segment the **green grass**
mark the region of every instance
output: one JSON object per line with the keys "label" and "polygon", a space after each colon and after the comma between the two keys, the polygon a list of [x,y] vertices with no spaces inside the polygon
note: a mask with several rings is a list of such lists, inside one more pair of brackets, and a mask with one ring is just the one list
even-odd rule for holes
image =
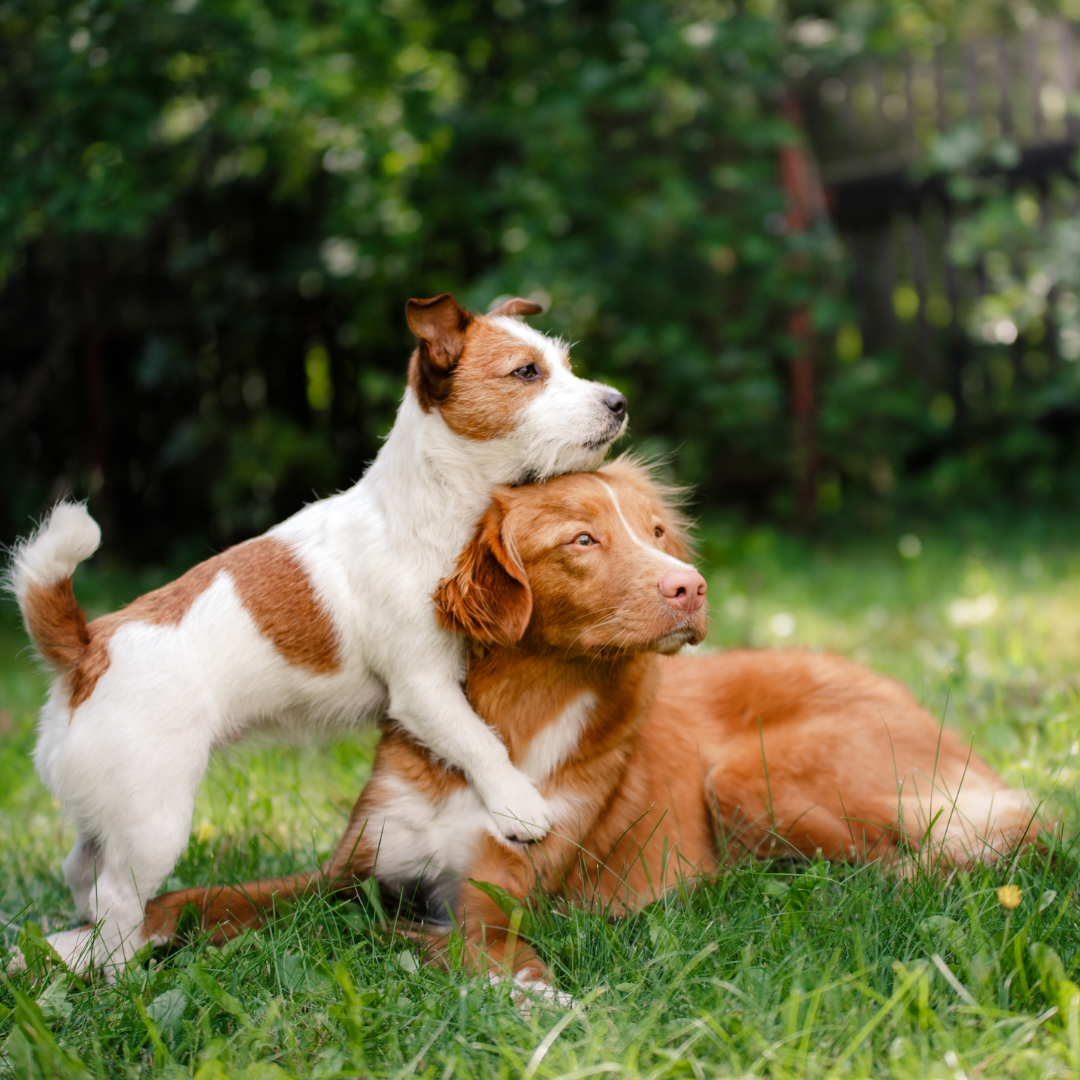
{"label": "green grass", "polygon": [[[27,974],[0,983],[0,1075],[35,1076],[357,1077],[827,1076],[922,1077],[1080,1075],[1080,1017],[1072,980],[1080,935],[1076,908],[1080,860],[1069,842],[1053,841],[1050,854],[1028,854],[992,870],[899,882],[869,868],[744,863],[687,896],[673,895],[633,918],[612,923],[596,914],[545,908],[538,912],[540,950],[581,1005],[571,1012],[542,1006],[522,1019],[505,992],[458,972],[418,967],[412,951],[382,933],[375,908],[315,900],[221,950],[199,942],[131,968],[114,984],[84,983],[60,971],[37,983]],[[718,521],[703,529],[713,615],[712,645],[799,643],[836,649],[906,681],[931,710],[962,730],[1009,780],[1046,798],[1062,817],[1065,838],[1076,834],[1080,708],[1072,675],[1080,649],[1080,552],[1075,521],[956,522],[923,531],[918,558],[901,558],[896,537],[812,545],[769,531],[738,533]],[[368,770],[371,742],[325,748],[241,748],[215,762],[199,793],[191,844],[168,884],[174,886],[310,868],[329,849]],[[73,835],[32,770],[33,716],[45,690],[8,603],[0,618],[0,923],[8,949],[28,919],[49,933],[73,918],[59,866]],[[100,612],[155,582],[89,569],[78,584],[80,596]],[[1010,918],[995,889],[1007,881],[1021,886],[1022,902]]]}

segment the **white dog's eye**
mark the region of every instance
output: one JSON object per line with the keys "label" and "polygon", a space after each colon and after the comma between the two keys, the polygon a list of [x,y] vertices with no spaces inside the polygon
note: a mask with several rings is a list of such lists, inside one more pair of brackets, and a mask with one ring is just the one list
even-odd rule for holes
{"label": "white dog's eye", "polygon": [[539,377],[539,371],[535,363],[531,363],[522,366],[512,372],[512,375],[525,381],[531,381]]}
{"label": "white dog's eye", "polygon": [[573,544],[580,546],[591,546],[596,543],[595,539],[589,534],[584,532],[574,537]]}
{"label": "white dog's eye", "polygon": [[664,535],[665,531],[663,527],[657,524],[654,529],[654,534],[656,538],[660,538]]}

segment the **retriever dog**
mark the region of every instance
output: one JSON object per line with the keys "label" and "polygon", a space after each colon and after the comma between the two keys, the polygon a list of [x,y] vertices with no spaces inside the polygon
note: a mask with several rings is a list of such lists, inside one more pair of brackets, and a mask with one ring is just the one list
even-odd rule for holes
{"label": "retriever dog", "polygon": [[74,969],[116,965],[144,944],[143,913],[187,843],[195,794],[213,749],[260,729],[302,735],[329,725],[352,725],[390,713],[404,732],[469,781],[496,836],[518,840],[541,839],[557,815],[531,779],[511,761],[504,741],[471,709],[462,688],[467,640],[440,625],[431,599],[490,500],[492,486],[596,467],[626,425],[626,398],[609,387],[573,376],[566,345],[531,329],[515,317],[541,310],[527,300],[510,299],[486,316],[471,315],[447,294],[409,302],[405,314],[418,342],[409,366],[408,386],[391,433],[361,482],[338,495],[315,502],[261,536],[223,552],[115,613],[87,622],[72,593],[71,574],[100,544],[100,530],[81,504],[61,504],[15,553],[9,578],[30,636],[56,676],[41,716],[35,759],[41,778],[77,824],[77,839],[63,866],[79,916],[92,925],[51,935],[50,944]]}
{"label": "retriever dog", "polygon": [[476,968],[535,991],[554,994],[548,970],[513,921],[506,899],[524,906],[537,891],[612,912],[632,912],[675,886],[716,874],[734,850],[878,862],[900,870],[994,859],[1038,832],[1031,804],[922,709],[903,686],[835,655],[794,649],[672,655],[706,634],[705,581],[690,564],[685,524],[666,490],[639,466],[624,457],[598,471],[499,491],[436,597],[443,621],[472,639],[467,688],[470,700],[504,740],[513,759],[557,810],[547,839],[530,847],[510,844],[490,822],[481,798],[460,772],[440,762],[402,726],[386,723],[371,775],[332,858],[318,872],[227,887],[187,889],[160,897],[147,906],[146,937],[168,941],[186,904],[198,906],[204,928],[221,937],[258,922],[279,900],[310,890],[349,890],[372,874],[382,886],[421,895],[435,916],[451,917]]}

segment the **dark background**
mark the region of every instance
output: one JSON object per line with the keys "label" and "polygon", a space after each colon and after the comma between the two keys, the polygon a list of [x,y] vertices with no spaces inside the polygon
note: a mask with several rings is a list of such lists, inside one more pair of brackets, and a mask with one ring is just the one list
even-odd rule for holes
{"label": "dark background", "polygon": [[[501,295],[534,296],[548,309],[534,324],[570,339],[579,371],[608,379],[630,396],[633,444],[670,457],[675,474],[695,487],[701,508],[808,529],[878,529],[957,507],[1073,508],[1080,499],[1076,436],[1080,414],[1075,94],[1059,29],[1074,14],[1061,5],[688,2],[229,0],[5,2],[0,12],[0,540],[9,542],[64,493],[89,498],[112,555],[136,561],[187,561],[245,537],[360,476],[394,417],[411,343],[402,313],[406,299],[448,290],[481,311]],[[1016,81],[993,57],[1015,57]],[[1030,131],[1012,117],[1042,116]]]}

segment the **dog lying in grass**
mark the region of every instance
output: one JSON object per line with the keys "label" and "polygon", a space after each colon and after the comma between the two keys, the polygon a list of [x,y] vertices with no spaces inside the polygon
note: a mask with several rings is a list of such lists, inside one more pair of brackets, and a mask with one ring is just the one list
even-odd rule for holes
{"label": "dog lying in grass", "polygon": [[551,991],[550,973],[514,923],[514,908],[538,891],[621,913],[638,909],[678,883],[715,875],[732,849],[904,866],[907,861],[952,865],[996,859],[1014,845],[1035,838],[1036,826],[1030,802],[933,720],[901,685],[834,655],[799,650],[738,651],[708,656],[669,655],[705,636],[705,580],[692,568],[685,524],[666,490],[626,457],[595,472],[500,491],[435,598],[446,624],[473,639],[467,686],[471,702],[507,743],[511,757],[557,809],[554,828],[543,842],[528,848],[508,843],[490,824],[481,799],[458,771],[443,766],[401,726],[386,725],[371,775],[332,858],[319,872],[238,886],[188,889],[159,897],[147,907],[146,937],[166,941],[186,904],[198,905],[203,927],[222,937],[259,921],[276,901],[310,890],[348,890],[372,874],[383,886],[419,892],[436,915],[451,916],[476,967],[535,990]]}
{"label": "dog lying in grass", "polygon": [[63,868],[85,928],[51,935],[48,941],[70,967],[81,969],[119,963],[142,945],[144,903],[158,891],[188,841],[194,797],[213,749],[259,729],[304,734],[331,725],[352,725],[390,713],[404,732],[467,776],[494,834],[523,841],[544,836],[556,815],[534,783],[514,765],[498,735],[473,712],[462,690],[466,639],[439,626],[430,596],[467,542],[496,485],[597,466],[626,425],[626,400],[611,388],[572,375],[566,346],[531,329],[513,317],[541,310],[527,300],[511,299],[486,316],[471,315],[445,294],[407,304],[407,319],[417,338],[406,391],[394,427],[364,479],[344,493],[314,503],[260,537],[227,550],[119,611],[87,623],[72,590],[72,572],[97,549],[101,533],[82,505],[60,504],[35,536],[16,547],[9,577],[29,634],[57,676],[41,716],[35,760],[44,782],[76,822],[79,834]]}

